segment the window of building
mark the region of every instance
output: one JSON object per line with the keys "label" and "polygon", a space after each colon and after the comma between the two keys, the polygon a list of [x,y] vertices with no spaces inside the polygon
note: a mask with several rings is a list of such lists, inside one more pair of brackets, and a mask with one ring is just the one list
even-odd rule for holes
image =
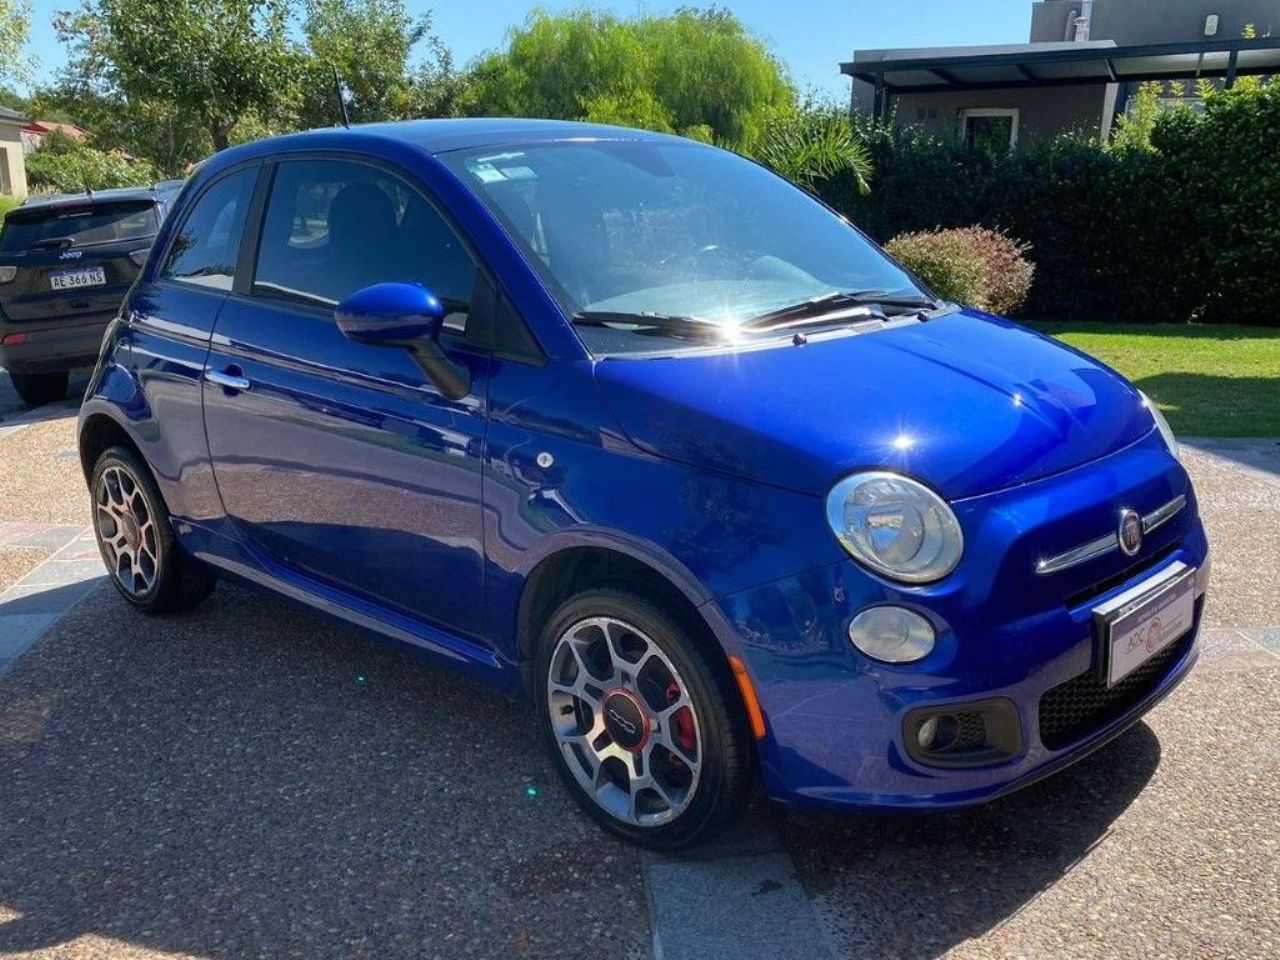
{"label": "window of building", "polygon": [[960,111],[961,132],[967,147],[992,152],[1004,152],[1016,147],[1020,112],[1017,108],[973,108]]}

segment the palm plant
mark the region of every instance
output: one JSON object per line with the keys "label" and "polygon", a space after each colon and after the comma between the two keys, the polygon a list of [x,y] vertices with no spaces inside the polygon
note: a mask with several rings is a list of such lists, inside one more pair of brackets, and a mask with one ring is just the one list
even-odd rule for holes
{"label": "palm plant", "polygon": [[872,164],[868,150],[856,133],[847,115],[837,107],[803,105],[793,109],[778,112],[769,117],[756,141],[743,152],[800,186],[812,190],[820,182],[841,175],[851,175],[859,192],[864,195],[869,192]]}

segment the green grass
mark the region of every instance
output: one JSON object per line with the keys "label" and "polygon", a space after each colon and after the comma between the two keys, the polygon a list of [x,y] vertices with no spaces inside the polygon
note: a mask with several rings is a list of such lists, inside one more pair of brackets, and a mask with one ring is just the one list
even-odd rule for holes
{"label": "green grass", "polygon": [[1168,418],[1176,434],[1192,436],[1244,437],[1280,437],[1280,329],[1224,325],[1169,324],[1165,325],[1110,324],[1075,322],[1039,322],[1029,324],[1099,359],[1121,372],[1152,398]]}
{"label": "green grass", "polygon": [[7,212],[20,204],[25,198],[8,195],[0,195],[0,218],[2,218]]}

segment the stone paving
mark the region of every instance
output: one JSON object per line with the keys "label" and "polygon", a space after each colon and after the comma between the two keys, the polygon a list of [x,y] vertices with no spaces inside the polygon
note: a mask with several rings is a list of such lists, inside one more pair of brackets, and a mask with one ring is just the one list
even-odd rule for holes
{"label": "stone paving", "polygon": [[[0,517],[0,549],[42,557],[0,596],[0,954],[66,958],[299,956],[658,957],[662,960],[989,957],[1257,957],[1280,956],[1280,758],[1267,732],[1280,722],[1280,620],[1275,584],[1280,443],[1192,440],[1187,455],[1215,550],[1215,577],[1199,666],[1173,696],[1112,745],[1041,784],[977,810],[926,818],[812,816],[757,804],[741,826],[713,846],[678,857],[644,856],[603,836],[575,811],[528,735],[522,712],[481,689],[282,603],[226,586],[193,616],[146,621],[110,590],[93,537],[84,525]],[[33,463],[6,461],[33,497],[67,498],[48,518],[82,517],[84,490],[64,490],[69,471],[48,468],[74,447],[71,404],[9,416],[0,375],[0,442],[31,429],[18,446]]]}
{"label": "stone paving", "polygon": [[53,549],[53,554],[0,594],[0,673],[34,641],[45,632],[66,612],[106,578],[102,559],[90,528],[72,525],[0,522],[0,547]]}

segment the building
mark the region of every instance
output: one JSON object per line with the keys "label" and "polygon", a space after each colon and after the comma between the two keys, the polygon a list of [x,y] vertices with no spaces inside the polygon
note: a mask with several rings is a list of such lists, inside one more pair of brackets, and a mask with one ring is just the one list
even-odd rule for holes
{"label": "building", "polygon": [[1022,136],[1049,138],[1071,129],[1106,138],[1141,82],[1183,80],[1190,90],[1199,78],[1231,86],[1242,75],[1280,73],[1280,0],[1041,0],[1033,4],[1029,43],[994,46],[861,50],[839,68],[852,79],[851,110],[915,125],[935,134],[955,132],[972,142],[1015,145]]}
{"label": "building", "polygon": [[22,130],[28,121],[16,111],[0,106],[0,194],[13,195],[26,195],[27,188]]}
{"label": "building", "polygon": [[45,137],[54,132],[58,132],[77,142],[83,140],[87,137],[87,131],[73,123],[63,123],[51,121],[32,120],[22,129],[22,138],[27,154],[38,148]]}

